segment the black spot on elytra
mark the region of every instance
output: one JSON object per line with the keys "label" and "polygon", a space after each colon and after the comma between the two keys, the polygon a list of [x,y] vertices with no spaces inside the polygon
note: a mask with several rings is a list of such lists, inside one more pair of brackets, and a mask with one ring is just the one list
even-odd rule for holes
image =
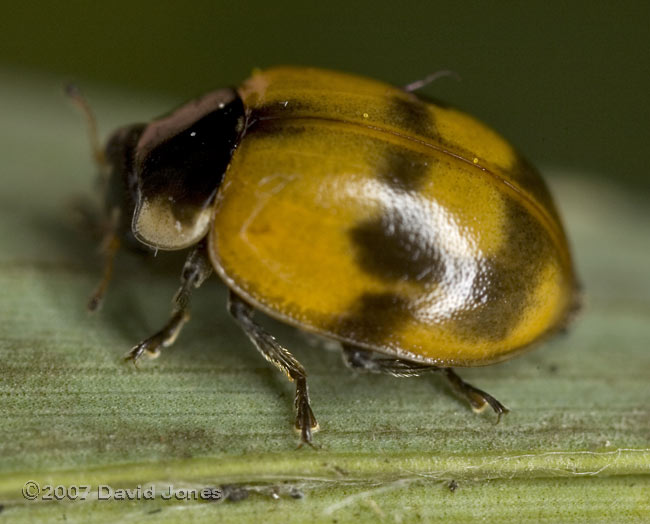
{"label": "black spot on elytra", "polygon": [[410,191],[415,191],[421,188],[426,181],[433,164],[437,161],[433,156],[415,151],[402,146],[390,145],[386,145],[382,153],[382,157],[377,168],[377,175],[380,180],[384,182],[395,190]]}
{"label": "black spot on elytra", "polygon": [[326,107],[321,104],[306,101],[299,99],[289,99],[285,100],[280,100],[265,104],[251,109],[248,118],[248,125],[253,128],[258,127],[263,122],[281,120],[301,116],[321,114],[325,112]]}
{"label": "black spot on elytra", "polygon": [[391,96],[387,102],[387,111],[386,115],[388,123],[397,128],[407,135],[417,135],[427,137],[436,136],[435,123],[426,103],[414,96]]}
{"label": "black spot on elytra", "polygon": [[409,300],[393,293],[365,293],[358,298],[353,305],[350,312],[338,319],[329,329],[334,332],[351,340],[373,344],[379,344],[389,336],[399,324],[409,317]]}
{"label": "black spot on elytra", "polygon": [[416,97],[421,101],[430,105],[434,105],[440,108],[445,109],[456,109],[456,107],[447,102],[441,100],[437,98],[422,92],[417,92]]}
{"label": "black spot on elytra", "polygon": [[536,200],[549,212],[554,219],[559,220],[551,194],[545,182],[538,171],[522,156],[517,154],[514,163],[506,170],[513,175],[514,181],[520,185],[525,190],[531,193]]}
{"label": "black spot on elytra", "polygon": [[363,270],[385,281],[434,282],[438,281],[444,272],[444,262],[436,246],[427,235],[423,234],[422,228],[427,226],[425,220],[413,220],[409,222],[400,213],[385,212],[377,217],[358,224],[350,230],[349,234],[355,248],[358,263]]}
{"label": "black spot on elytra", "polygon": [[516,200],[506,197],[504,226],[505,232],[505,239],[501,248],[496,255],[486,259],[472,287],[471,307],[454,316],[456,329],[459,333],[471,339],[498,341],[507,336],[518,324],[524,311],[531,292],[536,286],[543,268],[551,255],[548,237],[540,223]]}
{"label": "black spot on elytra", "polygon": [[[435,236],[424,228],[430,227],[425,218],[418,215],[418,209],[386,209],[380,215],[361,222],[348,231],[354,248],[357,262],[364,271],[388,283],[405,282],[428,284],[439,282],[445,271],[444,260],[435,242]],[[409,301],[405,298],[392,293],[373,294],[367,293],[360,296],[352,307],[352,312],[343,323],[334,327],[334,331],[353,340],[362,340],[371,344],[381,344],[397,326],[410,318]],[[391,147],[385,157],[385,161],[378,171],[379,178],[398,192],[415,190],[419,187],[429,168],[430,157],[401,148]]]}
{"label": "black spot on elytra", "polygon": [[142,198],[146,198],[153,202],[169,200],[174,203],[171,207],[174,217],[182,223],[192,223],[197,211],[205,208],[214,197],[228,165],[240,135],[244,109],[241,99],[237,96],[232,102],[203,116],[187,128],[181,130],[155,146],[141,159],[138,171],[138,181]]}
{"label": "black spot on elytra", "polygon": [[266,120],[257,120],[250,123],[246,131],[245,141],[250,142],[261,139],[271,138],[279,140],[302,134],[307,131],[307,127],[298,121],[275,119],[270,119]]}

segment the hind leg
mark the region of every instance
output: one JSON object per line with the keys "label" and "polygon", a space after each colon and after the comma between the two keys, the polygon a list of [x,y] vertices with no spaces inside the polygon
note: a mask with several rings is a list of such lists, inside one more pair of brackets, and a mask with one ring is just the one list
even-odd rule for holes
{"label": "hind leg", "polygon": [[441,373],[447,380],[456,393],[467,401],[475,412],[481,412],[489,405],[497,415],[497,424],[503,414],[507,414],[509,410],[494,397],[464,381],[450,368],[442,367],[400,359],[377,356],[373,352],[343,343],[343,360],[349,367],[358,371],[374,373],[382,373],[397,377],[413,377],[428,373]]}

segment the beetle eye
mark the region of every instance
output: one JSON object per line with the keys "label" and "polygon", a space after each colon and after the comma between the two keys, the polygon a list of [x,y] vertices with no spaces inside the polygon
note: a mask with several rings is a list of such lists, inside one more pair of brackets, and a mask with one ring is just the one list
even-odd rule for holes
{"label": "beetle eye", "polygon": [[135,150],[135,168],[138,186],[138,196],[132,225],[135,236],[145,244],[164,249],[181,249],[198,241],[207,231],[210,213],[209,206],[218,188],[240,134],[244,111],[242,101],[233,89],[222,89],[187,104],[148,125],[140,137]]}

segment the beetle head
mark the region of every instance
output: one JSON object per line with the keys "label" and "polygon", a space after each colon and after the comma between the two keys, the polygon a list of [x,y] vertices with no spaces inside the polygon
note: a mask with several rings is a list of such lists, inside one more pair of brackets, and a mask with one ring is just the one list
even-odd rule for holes
{"label": "beetle head", "polygon": [[197,242],[206,234],[210,223],[212,202],[244,127],[244,106],[234,89],[220,89],[190,102],[148,124],[137,124],[118,129],[109,139],[105,154],[112,171],[125,185],[133,203],[132,232],[139,241],[154,248],[174,250],[184,248]]}

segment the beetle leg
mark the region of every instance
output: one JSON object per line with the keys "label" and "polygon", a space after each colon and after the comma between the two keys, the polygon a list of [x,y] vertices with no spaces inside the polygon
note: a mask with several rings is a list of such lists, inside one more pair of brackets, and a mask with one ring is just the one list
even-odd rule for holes
{"label": "beetle leg", "polygon": [[280,370],[292,381],[296,382],[296,390],[294,403],[296,412],[295,429],[301,433],[301,443],[312,445],[312,433],[320,429],[311,408],[306,379],[307,375],[305,370],[298,360],[269,333],[253,320],[254,309],[230,290],[228,302],[228,310],[264,358]]}
{"label": "beetle leg", "polygon": [[501,416],[508,413],[509,409],[496,399],[489,394],[479,389],[464,381],[450,368],[440,368],[452,387],[458,394],[467,400],[471,407],[476,412],[482,412],[488,404],[497,415],[497,424],[500,420]]}
{"label": "beetle leg", "polygon": [[441,368],[431,365],[418,363],[400,359],[386,358],[379,358],[374,356],[372,352],[343,344],[343,358],[347,366],[353,369],[364,372],[388,374],[397,377],[412,377],[431,372],[440,372]]}
{"label": "beetle leg", "polygon": [[497,424],[503,414],[507,414],[509,410],[495,398],[483,391],[462,380],[452,369],[398,359],[377,357],[371,352],[344,344],[343,349],[344,362],[351,368],[356,370],[374,373],[383,373],[398,377],[412,377],[431,372],[438,372],[443,374],[455,391],[467,401],[475,412],[481,412],[488,404],[497,415]]}
{"label": "beetle leg", "polygon": [[106,230],[100,246],[100,250],[104,256],[104,264],[102,277],[93,292],[87,304],[88,310],[92,312],[97,311],[100,307],[112,276],[114,261],[121,244],[118,230],[120,218],[120,209],[116,206],[110,213],[106,226]]}
{"label": "beetle leg", "polygon": [[205,251],[205,242],[200,242],[188,255],[181,274],[181,284],[173,300],[173,307],[171,315],[168,321],[162,329],[150,337],[142,341],[131,349],[124,359],[136,362],[145,352],[152,358],[159,356],[161,348],[170,346],[176,340],[183,326],[190,319],[189,308],[189,302],[192,289],[197,288],[209,277],[212,271],[212,267]]}

